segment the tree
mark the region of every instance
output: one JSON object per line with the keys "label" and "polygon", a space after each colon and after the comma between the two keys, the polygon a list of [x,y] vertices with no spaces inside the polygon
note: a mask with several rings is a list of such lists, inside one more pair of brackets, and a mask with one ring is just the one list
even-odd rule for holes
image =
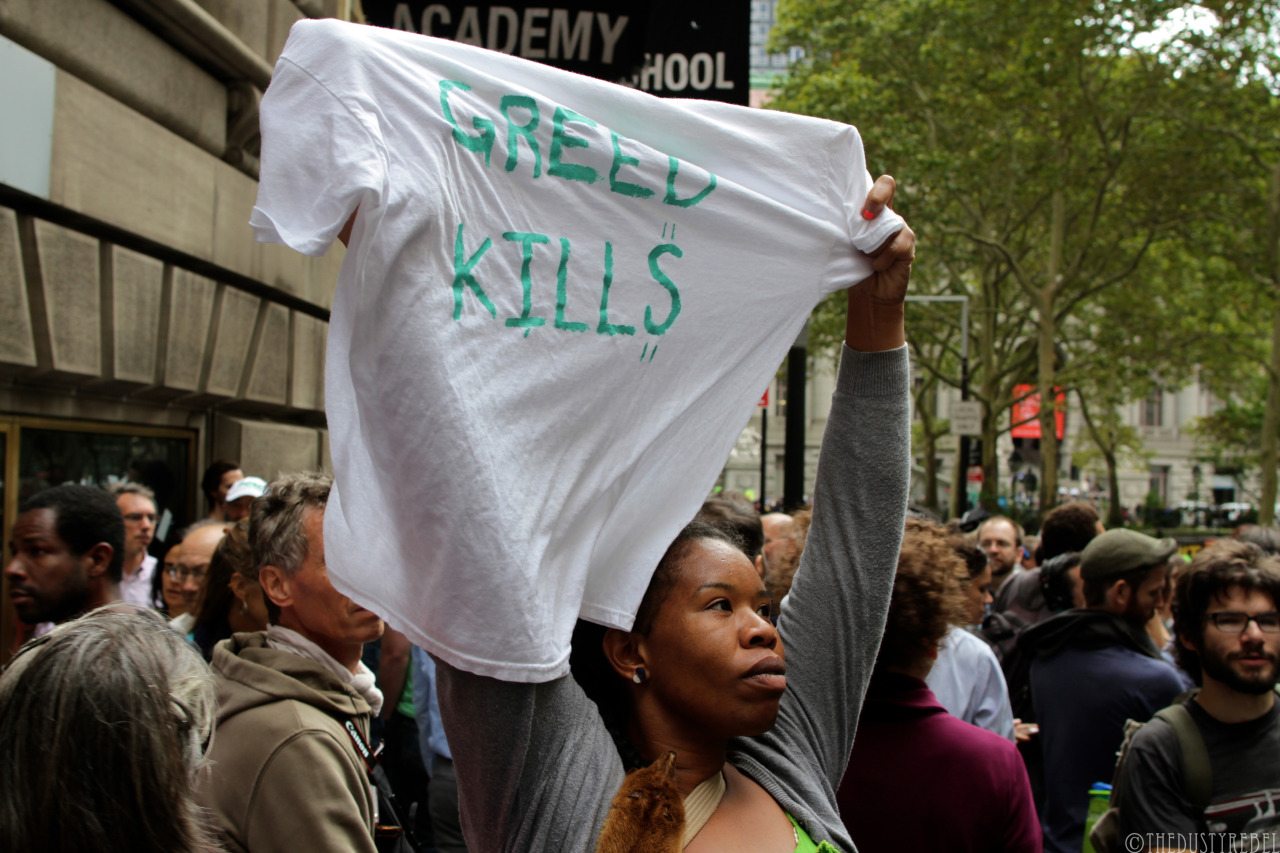
{"label": "tree", "polygon": [[1205,238],[1202,228],[1196,240],[1190,234],[1167,237],[1149,250],[1141,271],[1131,286],[1108,289],[1073,314],[1064,335],[1065,368],[1060,372],[1065,385],[1076,393],[1092,450],[1073,454],[1073,462],[1084,467],[1095,452],[1105,467],[1111,502],[1108,512],[1108,527],[1121,523],[1117,471],[1120,460],[1139,462],[1146,457],[1140,432],[1123,419],[1123,407],[1158,392],[1175,391],[1210,370],[1225,370],[1235,363],[1233,340],[1240,326],[1217,289],[1224,265],[1196,248]]}
{"label": "tree", "polygon": [[[975,379],[968,384],[971,398],[982,403],[989,416],[984,418],[981,440],[984,476],[982,501],[990,510],[996,510],[996,485],[999,481],[995,449],[998,436],[1010,427],[1001,425],[999,413],[1009,410],[1014,401],[1014,387],[1033,371],[1033,354],[1025,345],[1026,311],[1008,301],[1020,295],[997,274],[993,264],[974,276],[962,272],[959,261],[946,248],[959,240],[940,232],[927,255],[918,256],[912,289],[918,295],[963,294],[970,299],[969,366]],[[962,381],[959,311],[956,305],[908,304],[909,341],[913,363],[925,377],[916,387],[915,412],[929,424],[920,431],[916,447],[925,471],[926,504],[935,511],[941,510],[935,497],[938,442],[949,425],[933,423],[937,390],[941,384],[960,390]],[[835,354],[845,331],[846,295],[838,291],[815,310],[810,328],[810,346]],[[952,517],[960,515],[968,462],[957,453],[952,478],[953,487],[948,512]]]}
{"label": "tree", "polygon": [[1213,465],[1217,473],[1233,473],[1240,483],[1244,475],[1258,467],[1260,456],[1257,440],[1262,430],[1265,415],[1267,382],[1265,372],[1259,371],[1253,384],[1255,395],[1244,395],[1228,401],[1218,411],[1199,419],[1193,428],[1202,450],[1202,460]]}
{"label": "tree", "polygon": [[[1178,97],[1203,106],[1182,119],[1197,139],[1206,163],[1213,163],[1214,193],[1201,197],[1201,219],[1217,233],[1205,245],[1233,267],[1232,274],[1219,280],[1227,300],[1244,309],[1238,316],[1239,323],[1254,330],[1235,351],[1241,359],[1252,359],[1265,378],[1266,394],[1256,435],[1261,486],[1259,522],[1267,525],[1274,521],[1280,448],[1280,3],[1275,0],[1216,0],[1197,8],[1199,13],[1178,18],[1179,28],[1160,45],[1165,60],[1178,68]],[[1250,421],[1243,414],[1256,408],[1236,395],[1247,388],[1228,383],[1217,386],[1239,424]],[[1266,341],[1257,349],[1249,344]]]}
{"label": "tree", "polygon": [[[984,498],[990,499],[999,480],[995,452],[996,425],[1018,382],[1034,379],[1040,390],[1042,438],[1041,510],[1056,502],[1058,457],[1053,428],[1060,341],[1073,313],[1119,282],[1134,285],[1149,248],[1181,221],[1200,175],[1170,114],[1172,66],[1134,41],[1152,30],[1171,5],[1153,0],[1028,0],[999,4],[974,0],[870,0],[851,5],[843,0],[793,0],[781,4],[773,44],[806,51],[773,106],[854,123],[868,121],[870,158],[903,176],[899,197],[920,238],[920,265],[933,264],[937,285],[949,292],[969,292],[979,310],[975,320],[975,388],[986,409],[983,438]],[[934,244],[942,246],[943,258],[929,261]]]}

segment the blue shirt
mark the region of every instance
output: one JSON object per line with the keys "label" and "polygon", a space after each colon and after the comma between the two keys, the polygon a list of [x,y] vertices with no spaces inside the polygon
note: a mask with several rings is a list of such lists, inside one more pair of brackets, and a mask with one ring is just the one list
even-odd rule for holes
{"label": "blue shirt", "polygon": [[415,717],[419,733],[419,747],[428,773],[433,773],[437,756],[452,760],[451,752],[443,728],[437,696],[435,663],[428,653],[414,645],[411,650],[412,660],[412,675],[414,695],[417,700],[415,704]]}

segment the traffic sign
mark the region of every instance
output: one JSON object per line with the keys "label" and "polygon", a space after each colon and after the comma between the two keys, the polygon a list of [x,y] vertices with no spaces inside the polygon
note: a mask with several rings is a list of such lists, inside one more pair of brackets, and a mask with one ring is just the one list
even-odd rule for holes
{"label": "traffic sign", "polygon": [[959,436],[980,436],[982,431],[982,403],[978,401],[960,401],[952,403],[950,411],[950,433]]}

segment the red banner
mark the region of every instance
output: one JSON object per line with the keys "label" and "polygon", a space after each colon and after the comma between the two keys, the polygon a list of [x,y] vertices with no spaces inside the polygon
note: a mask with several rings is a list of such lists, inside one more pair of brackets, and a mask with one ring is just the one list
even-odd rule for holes
{"label": "red banner", "polygon": [[[1021,384],[1014,387],[1014,398],[1021,398],[1012,406],[1012,437],[1037,439],[1041,438],[1041,430],[1039,418],[1040,406],[1040,394],[1034,391],[1036,386],[1029,384]],[[1058,387],[1055,391],[1055,431],[1058,441],[1064,437],[1065,421],[1065,393]]]}

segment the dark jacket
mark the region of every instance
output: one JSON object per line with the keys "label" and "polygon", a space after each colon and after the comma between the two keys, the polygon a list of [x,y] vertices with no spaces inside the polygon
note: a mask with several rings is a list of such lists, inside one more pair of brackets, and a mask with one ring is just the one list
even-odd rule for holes
{"label": "dark jacket", "polygon": [[1030,654],[1029,687],[1040,732],[1038,736],[1044,763],[1044,801],[1041,813],[1046,852],[1079,853],[1091,784],[1111,781],[1126,719],[1148,720],[1155,711],[1169,704],[1182,690],[1182,683],[1173,666],[1164,660],[1143,628],[1100,610],[1070,610],[1023,631],[1018,648]]}
{"label": "dark jacket", "polygon": [[1148,657],[1160,659],[1159,651],[1143,627],[1132,625],[1120,617],[1105,611],[1089,609],[1074,609],[1059,614],[1025,629],[1020,636],[1019,645],[1032,650],[1038,658],[1052,657],[1064,648],[1096,649],[1120,645]]}

